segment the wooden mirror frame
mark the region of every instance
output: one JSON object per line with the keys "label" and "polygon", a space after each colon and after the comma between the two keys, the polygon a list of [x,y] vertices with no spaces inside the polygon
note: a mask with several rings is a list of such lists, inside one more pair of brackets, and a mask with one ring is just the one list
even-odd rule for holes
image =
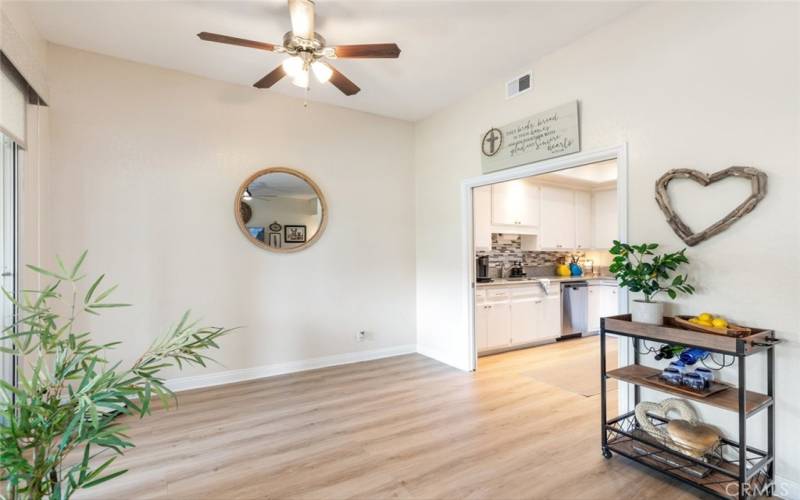
{"label": "wooden mirror frame", "polygon": [[[234,204],[234,214],[237,224],[247,240],[260,248],[277,253],[287,253],[296,252],[307,248],[318,240],[326,228],[328,215],[328,209],[326,200],[319,186],[305,174],[295,169],[284,167],[269,167],[258,171],[249,176],[240,186],[236,193]],[[319,227],[315,234],[304,243],[295,247],[287,248],[275,248],[268,245],[268,242],[262,242],[252,237],[243,220],[241,214],[240,205],[244,192],[254,180],[260,177],[272,173],[283,173],[293,175],[305,181],[315,192],[320,202],[321,209],[322,213]]]}

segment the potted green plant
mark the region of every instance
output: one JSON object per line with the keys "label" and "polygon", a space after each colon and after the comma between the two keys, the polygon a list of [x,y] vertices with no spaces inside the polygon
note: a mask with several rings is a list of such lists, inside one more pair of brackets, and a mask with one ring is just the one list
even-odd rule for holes
{"label": "potted green plant", "polygon": [[21,499],[68,499],[81,488],[89,488],[115,478],[126,471],[111,468],[116,458],[133,445],[124,433],[125,429],[117,419],[120,415],[144,416],[149,414],[153,395],[157,395],[166,409],[175,396],[158,376],[160,371],[172,365],[204,365],[210,358],[201,353],[205,350],[218,347],[217,340],[232,330],[215,327],[202,327],[190,321],[188,313],[162,337],[158,339],[128,368],[106,361],[108,351],[121,342],[100,344],[92,341],[90,334],[81,328],[80,316],[84,314],[96,315],[105,309],[126,306],[107,300],[116,287],[101,291],[102,275],[83,291],[79,286],[84,276],[81,270],[86,255],[85,251],[76,264],[68,269],[59,259],[59,271],[28,267],[53,281],[41,290],[25,293],[18,301],[6,291],[6,297],[16,305],[19,320],[3,332],[1,350],[17,356],[20,361],[17,384],[12,385],[0,379],[0,480],[7,492],[0,498]]}
{"label": "potted green plant", "polygon": [[685,248],[678,252],[657,255],[654,251],[660,246],[655,243],[645,243],[638,245],[632,245],[615,240],[610,252],[613,256],[613,261],[609,268],[610,272],[614,274],[620,286],[626,288],[632,292],[642,292],[643,300],[637,299],[633,300],[631,309],[632,321],[659,325],[663,324],[663,303],[653,299],[661,293],[666,293],[673,301],[679,293],[693,294],[695,289],[688,281],[687,275],[675,274],[680,265],[690,263],[685,254]]}

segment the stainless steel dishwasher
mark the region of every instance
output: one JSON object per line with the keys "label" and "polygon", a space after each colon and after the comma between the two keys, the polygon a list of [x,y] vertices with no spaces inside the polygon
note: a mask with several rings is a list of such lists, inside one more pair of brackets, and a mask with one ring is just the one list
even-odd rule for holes
{"label": "stainless steel dishwasher", "polygon": [[562,313],[561,339],[573,336],[579,336],[588,333],[588,287],[586,281],[561,282]]}

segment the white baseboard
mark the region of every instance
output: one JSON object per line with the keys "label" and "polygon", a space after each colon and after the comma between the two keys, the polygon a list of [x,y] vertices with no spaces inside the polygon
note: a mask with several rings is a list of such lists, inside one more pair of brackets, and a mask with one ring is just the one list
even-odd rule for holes
{"label": "white baseboard", "polygon": [[387,348],[355,352],[276,364],[190,376],[171,379],[166,382],[167,387],[176,392],[202,388],[297,372],[333,366],[360,362],[413,353],[417,352],[415,345],[402,345]]}
{"label": "white baseboard", "polygon": [[800,500],[800,483],[778,476],[775,478],[775,495],[780,498],[788,500]]}

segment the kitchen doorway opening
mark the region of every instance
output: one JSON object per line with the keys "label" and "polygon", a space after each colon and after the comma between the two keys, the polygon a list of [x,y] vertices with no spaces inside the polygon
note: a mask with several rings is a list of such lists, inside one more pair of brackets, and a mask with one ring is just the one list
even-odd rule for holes
{"label": "kitchen doorway opening", "polygon": [[[623,146],[576,154],[492,173],[466,180],[462,185],[462,209],[466,273],[464,284],[468,318],[468,365],[473,371],[478,369],[478,357],[548,345],[569,339],[589,337],[598,332],[600,317],[627,312],[627,295],[608,272],[610,261],[609,249],[614,239],[627,241],[627,147]],[[619,363],[628,363],[632,355],[627,344],[621,341],[617,347]],[[585,368],[579,376],[555,375],[561,380],[582,378],[592,383],[600,378]],[[620,409],[626,409],[632,396],[624,383],[619,389]],[[591,349],[594,341],[587,339],[573,345]]]}

